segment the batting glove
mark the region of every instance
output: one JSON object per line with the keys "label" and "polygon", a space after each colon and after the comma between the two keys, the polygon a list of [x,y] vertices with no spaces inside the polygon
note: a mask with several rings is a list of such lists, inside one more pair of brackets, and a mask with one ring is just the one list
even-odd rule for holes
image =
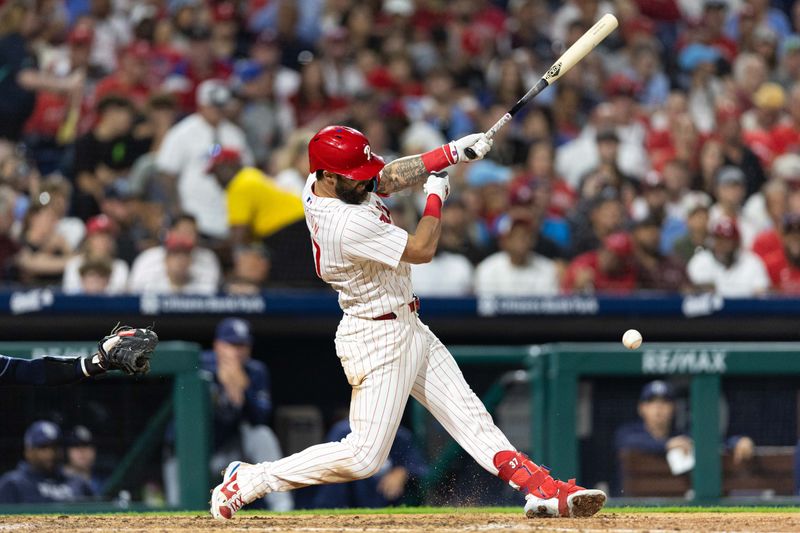
{"label": "batting glove", "polygon": [[443,205],[449,194],[450,190],[449,177],[446,172],[435,172],[430,174],[423,188],[426,195],[438,195]]}
{"label": "batting glove", "polygon": [[[490,150],[493,144],[493,139],[486,137],[485,133],[475,133],[463,137],[450,143],[451,150],[458,154],[458,158],[456,162],[461,161],[469,162],[482,159]],[[464,152],[465,148],[470,148],[475,152],[476,156],[474,159],[470,159]]]}

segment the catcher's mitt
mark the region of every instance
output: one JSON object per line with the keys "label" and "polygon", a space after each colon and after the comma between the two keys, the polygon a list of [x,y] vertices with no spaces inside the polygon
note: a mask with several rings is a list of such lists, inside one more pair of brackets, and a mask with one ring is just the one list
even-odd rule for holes
{"label": "catcher's mitt", "polygon": [[135,328],[128,326],[117,326],[112,330],[111,334],[103,338],[98,344],[98,351],[101,366],[109,370],[121,370],[130,375],[136,374],[141,375],[148,373],[150,369],[150,358],[159,341],[157,334],[151,328]]}

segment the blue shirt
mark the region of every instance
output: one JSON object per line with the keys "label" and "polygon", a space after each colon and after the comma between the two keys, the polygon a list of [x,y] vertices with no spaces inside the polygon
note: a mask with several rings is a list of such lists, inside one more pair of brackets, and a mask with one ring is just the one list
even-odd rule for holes
{"label": "blue shirt", "polygon": [[16,469],[3,475],[0,479],[0,503],[35,503],[58,502],[71,502],[88,499],[94,495],[92,489],[86,481],[78,477],[66,474],[59,468],[53,475],[47,475],[36,471],[26,461],[21,461]]}
{"label": "blue shirt", "polygon": [[[395,467],[404,467],[408,472],[409,480],[422,477],[428,472],[428,466],[425,462],[419,450],[414,443],[412,433],[407,429],[401,426],[398,430],[387,460],[376,475],[370,478],[351,482],[323,485],[319,486],[314,500],[313,507],[326,509],[341,508],[371,508],[384,507],[398,503],[403,496],[391,502],[378,492],[377,487],[381,479]],[[329,442],[341,441],[351,432],[348,420],[343,420],[333,426],[325,439]]]}
{"label": "blue shirt", "polygon": [[634,450],[649,453],[666,453],[666,443],[671,437],[678,435],[672,431],[665,439],[658,439],[652,436],[646,429],[642,420],[623,425],[615,432],[615,449],[618,453],[621,450]]}
{"label": "blue shirt", "polygon": [[268,422],[272,409],[270,381],[269,371],[263,362],[251,359],[246,362],[244,369],[249,379],[249,384],[245,392],[243,405],[237,406],[232,403],[226,394],[224,388],[217,379],[217,363],[216,354],[212,351],[206,351],[201,354],[200,360],[201,368],[209,372],[215,377],[211,387],[211,398],[214,415],[214,437],[215,449],[224,443],[229,435],[239,435],[238,427],[243,421],[253,425],[264,425]]}

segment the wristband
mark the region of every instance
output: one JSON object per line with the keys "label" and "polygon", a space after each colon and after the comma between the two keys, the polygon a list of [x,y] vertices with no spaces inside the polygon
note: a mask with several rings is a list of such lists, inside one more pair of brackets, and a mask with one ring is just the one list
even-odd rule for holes
{"label": "wristband", "polygon": [[422,215],[423,217],[427,216],[431,216],[439,219],[441,218],[442,202],[441,198],[435,194],[428,195],[426,205]]}
{"label": "wristband", "polygon": [[454,164],[458,161],[458,153],[454,143],[451,142],[421,155],[422,161],[428,173],[440,171]]}

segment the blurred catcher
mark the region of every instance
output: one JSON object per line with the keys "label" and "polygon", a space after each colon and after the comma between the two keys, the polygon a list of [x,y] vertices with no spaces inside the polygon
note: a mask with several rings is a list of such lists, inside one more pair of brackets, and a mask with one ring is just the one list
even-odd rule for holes
{"label": "blurred catcher", "polygon": [[118,326],[99,342],[97,352],[90,357],[64,358],[46,357],[29,361],[0,355],[0,385],[59,385],[72,383],[102,374],[110,370],[121,370],[130,375],[142,375],[148,373],[150,368],[150,358],[158,343],[158,335],[151,328],[135,328],[127,326]]}

